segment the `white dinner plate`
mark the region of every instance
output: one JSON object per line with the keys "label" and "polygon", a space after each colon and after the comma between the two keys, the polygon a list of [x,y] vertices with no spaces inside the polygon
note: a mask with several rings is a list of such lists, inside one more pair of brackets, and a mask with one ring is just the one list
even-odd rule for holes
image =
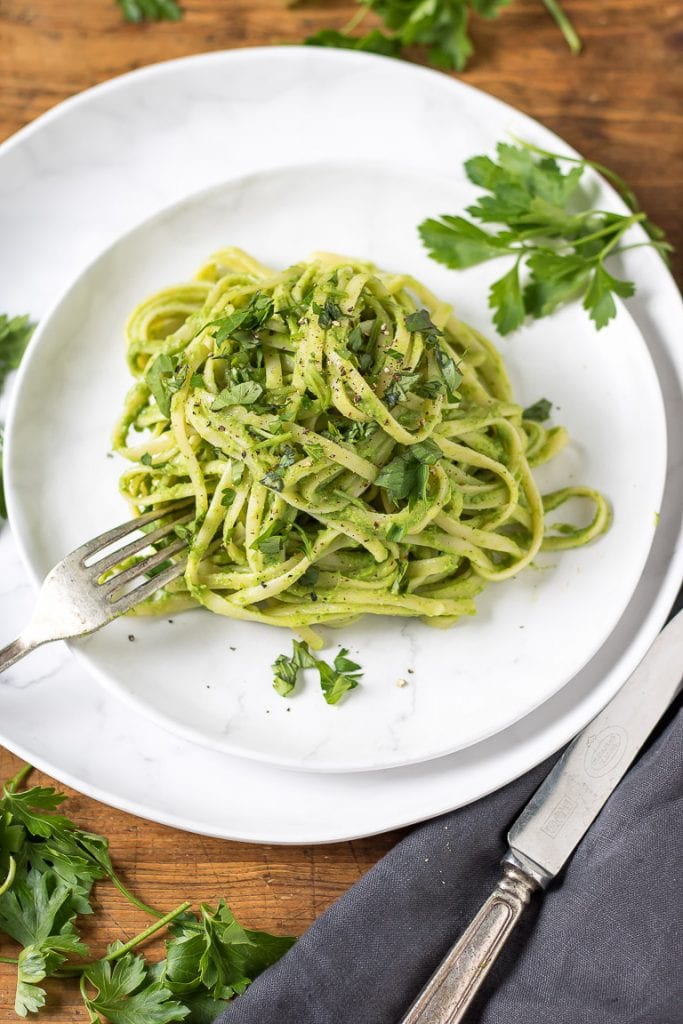
{"label": "white dinner plate", "polygon": [[[12,313],[27,309],[39,317],[99,250],[141,219],[200,188],[247,174],[312,161],[392,163],[417,174],[460,177],[463,158],[488,150],[508,132],[569,153],[561,141],[518,112],[441,74],[366,55],[287,48],[212,54],[156,66],[108,83],[62,105],[17,135],[0,150],[0,217],[12,244],[0,253],[0,303]],[[0,686],[0,727],[3,743],[85,792],[148,817],[211,834],[272,842],[323,842],[379,831],[432,815],[467,802],[517,776],[562,744],[604,705],[642,655],[663,622],[680,580],[683,443],[680,430],[681,398],[680,301],[672,281],[654,253],[638,249],[624,257],[624,271],[638,282],[638,296],[628,304],[653,357],[664,396],[670,443],[666,486],[650,556],[629,605],[598,653],[564,688],[513,726],[463,751],[420,765],[368,773],[323,774],[291,772],[206,749],[169,734],[97,684],[79,663],[52,647],[10,670]],[[33,600],[6,529],[0,537],[0,616],[8,636],[18,629]],[[616,195],[601,182],[600,203],[621,211]],[[50,448],[26,456],[50,461]],[[636,428],[643,423],[639,404],[632,410]]]}
{"label": "white dinner plate", "polygon": [[[569,428],[572,444],[536,475],[546,491],[577,482],[602,489],[615,508],[610,533],[585,549],[542,555],[518,578],[491,586],[477,601],[478,613],[448,630],[433,629],[417,620],[370,616],[342,629],[321,629],[329,649],[343,643],[363,669],[362,685],[332,709],[310,679],[292,699],[284,700],[273,691],[271,666],[279,654],[291,652],[290,631],[256,623],[230,621],[201,610],[169,619],[124,619],[73,646],[93,672],[161,724],[195,741],[243,756],[306,770],[363,771],[413,763],[449,753],[499,732],[543,702],[577,673],[603,643],[621,615],[640,577],[652,540],[664,482],[666,457],[665,410],[645,341],[623,306],[609,327],[597,334],[578,302],[498,343],[523,407],[550,396],[558,419]],[[491,334],[487,295],[491,267],[476,267],[457,275],[428,258],[415,228],[429,214],[465,209],[477,190],[457,177],[358,162],[313,164],[270,170],[222,184],[172,206],[125,235],[88,267],[43,321],[22,366],[8,423],[6,473],[8,506],[18,543],[38,581],[71,549],[129,515],[115,480],[127,463],[105,461],[110,435],[131,380],[124,359],[123,326],[129,312],[148,294],[186,279],[218,248],[238,244],[275,269],[287,266],[316,250],[352,253],[392,271],[407,270],[453,304],[463,319]],[[49,460],[24,457],[49,446]]]}

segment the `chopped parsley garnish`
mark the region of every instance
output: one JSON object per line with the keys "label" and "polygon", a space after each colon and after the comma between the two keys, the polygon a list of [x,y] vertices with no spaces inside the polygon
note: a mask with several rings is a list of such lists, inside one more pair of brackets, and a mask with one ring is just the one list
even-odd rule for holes
{"label": "chopped parsley garnish", "polygon": [[552,403],[548,400],[544,398],[523,410],[522,418],[529,421],[543,422],[548,419],[552,410]]}
{"label": "chopped parsley garnish", "polygon": [[282,471],[278,466],[265,474],[260,481],[263,485],[277,492],[280,492],[284,490],[284,482],[282,478]]}
{"label": "chopped parsley garnish", "polygon": [[411,446],[403,448],[381,471],[375,481],[376,485],[384,488],[394,503],[408,498],[411,504],[425,497],[428,477],[428,466],[436,464],[442,456],[441,448],[434,442],[429,439]]}
{"label": "chopped parsley garnish", "polygon": [[[635,284],[612,275],[604,265],[607,257],[642,244],[652,246],[664,257],[671,248],[660,229],[653,225],[639,208],[633,193],[613,171],[590,161],[549,153],[527,144],[497,146],[497,160],[477,155],[464,164],[469,179],[486,192],[465,211],[486,228],[458,214],[425,220],[418,229],[432,259],[458,270],[503,256],[515,259],[512,267],[490,286],[489,303],[498,332],[504,336],[520,327],[527,317],[542,318],[572,299],[583,298],[583,307],[599,330],[616,315],[615,295],[626,299],[634,294]],[[623,215],[592,208],[579,186],[587,166],[602,172],[618,190],[632,213]],[[624,234],[639,223],[649,236],[649,241],[626,246],[620,244]],[[503,229],[493,233],[487,226],[501,224]],[[524,269],[528,272],[524,281],[519,274]]]}
{"label": "chopped parsley garnish", "polygon": [[296,462],[296,454],[294,449],[290,445],[285,445],[282,455],[277,466],[272,469],[264,475],[260,482],[271,489],[280,492],[284,489],[284,483],[283,479],[284,471]]}
{"label": "chopped parsley garnish", "polygon": [[323,306],[314,302],[312,305],[314,311],[317,315],[320,326],[326,329],[334,325],[338,325],[343,316],[341,309],[338,304],[331,300],[326,300]]}
{"label": "chopped parsley garnish", "polygon": [[[434,325],[426,309],[421,309],[405,317],[406,328],[412,333],[418,332],[422,335],[426,347],[432,351],[451,398],[455,398],[458,387],[463,378],[454,361],[442,344],[443,332]],[[420,387],[430,389],[430,382],[427,382]]]}
{"label": "chopped parsley garnish", "polygon": [[308,588],[314,587],[318,581],[320,573],[318,567],[314,565],[310,565],[298,581],[301,586]]}
{"label": "chopped parsley garnish", "polygon": [[285,540],[280,531],[284,528],[285,524],[279,519],[274,519],[252,544],[251,548],[255,550],[259,550],[263,553],[270,556],[274,556],[280,553],[284,545]]}
{"label": "chopped parsley garnish", "polygon": [[336,656],[332,665],[312,654],[306,642],[293,640],[293,656],[279,655],[273,665],[274,677],[274,687],[281,696],[288,696],[294,691],[298,678],[299,670],[313,668],[318,671],[321,689],[325,700],[328,704],[337,704],[345,693],[358,686],[362,673],[361,666],[347,658],[348,650],[342,648]]}
{"label": "chopped parsley garnish", "polygon": [[170,415],[171,398],[183,387],[187,374],[187,366],[179,365],[178,361],[167,354],[162,354],[155,359],[146,371],[145,380],[163,416],[168,419]]}
{"label": "chopped parsley garnish", "polygon": [[258,344],[258,333],[273,315],[273,301],[266,295],[256,292],[245,306],[236,310],[222,318],[212,321],[208,326],[218,327],[214,337],[216,345],[220,347],[229,339],[235,340],[244,344],[248,347]]}
{"label": "chopped parsley garnish", "polygon": [[219,411],[226,408],[239,405],[243,406],[255,404],[263,394],[263,389],[262,385],[255,381],[244,381],[246,382],[234,384],[221,390],[211,405],[211,411]]}

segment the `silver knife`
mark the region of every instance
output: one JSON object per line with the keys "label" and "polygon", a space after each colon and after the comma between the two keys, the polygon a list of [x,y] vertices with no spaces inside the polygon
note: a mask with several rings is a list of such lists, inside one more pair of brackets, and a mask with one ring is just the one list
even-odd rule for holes
{"label": "silver knife", "polygon": [[628,680],[601,713],[574,739],[512,826],[508,834],[509,849],[503,859],[503,877],[460,939],[456,942],[400,1024],[459,1024],[533,893],[543,890],[558,875],[634,760],[645,741],[675,697],[683,674],[683,610],[666,626]]}

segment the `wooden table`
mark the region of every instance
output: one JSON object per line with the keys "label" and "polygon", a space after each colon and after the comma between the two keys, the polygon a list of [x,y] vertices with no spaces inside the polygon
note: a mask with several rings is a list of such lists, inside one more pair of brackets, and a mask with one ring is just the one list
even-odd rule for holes
{"label": "wooden table", "polygon": [[[680,280],[683,275],[683,224],[677,215],[683,168],[682,4],[676,0],[568,0],[564,3],[585,43],[581,57],[572,59],[539,0],[515,0],[496,22],[476,21],[473,32],[477,52],[462,79],[510,102],[556,131],[585,155],[608,164],[629,182],[654,221],[662,225],[679,251],[672,260]],[[113,0],[0,0],[0,139],[7,136],[61,100],[96,83],[145,64],[208,50],[297,41],[318,27],[344,25],[356,7],[345,0],[287,8],[282,0],[184,0],[185,16],[181,23],[125,25]],[[212,902],[224,896],[245,925],[296,935],[394,845],[399,833],[332,846],[282,848],[211,840],[148,823],[73,793],[66,809],[82,828],[108,835],[114,860],[131,886],[148,902],[167,909],[186,899]],[[96,895],[98,926],[86,935],[96,953],[115,937],[130,936],[149,922],[103,884]],[[51,1022],[87,1020],[76,993],[52,985],[49,1008],[41,1018]],[[0,964],[0,1024],[13,1020],[13,970]],[[20,762],[0,748],[0,776],[11,776]]]}

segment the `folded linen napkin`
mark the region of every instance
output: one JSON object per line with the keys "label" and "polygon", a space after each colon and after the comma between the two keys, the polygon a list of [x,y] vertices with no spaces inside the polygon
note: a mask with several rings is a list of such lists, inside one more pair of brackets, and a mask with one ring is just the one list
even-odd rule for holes
{"label": "folded linen napkin", "polygon": [[[469,1013],[470,1024],[681,1024],[683,1020],[683,703],[680,698],[660,725],[648,747],[622,781],[559,879],[529,907]],[[417,827],[317,920],[281,961],[259,977],[221,1016],[216,1024],[395,1024],[498,881],[507,828],[553,765],[555,756],[509,785],[473,804]]]}

